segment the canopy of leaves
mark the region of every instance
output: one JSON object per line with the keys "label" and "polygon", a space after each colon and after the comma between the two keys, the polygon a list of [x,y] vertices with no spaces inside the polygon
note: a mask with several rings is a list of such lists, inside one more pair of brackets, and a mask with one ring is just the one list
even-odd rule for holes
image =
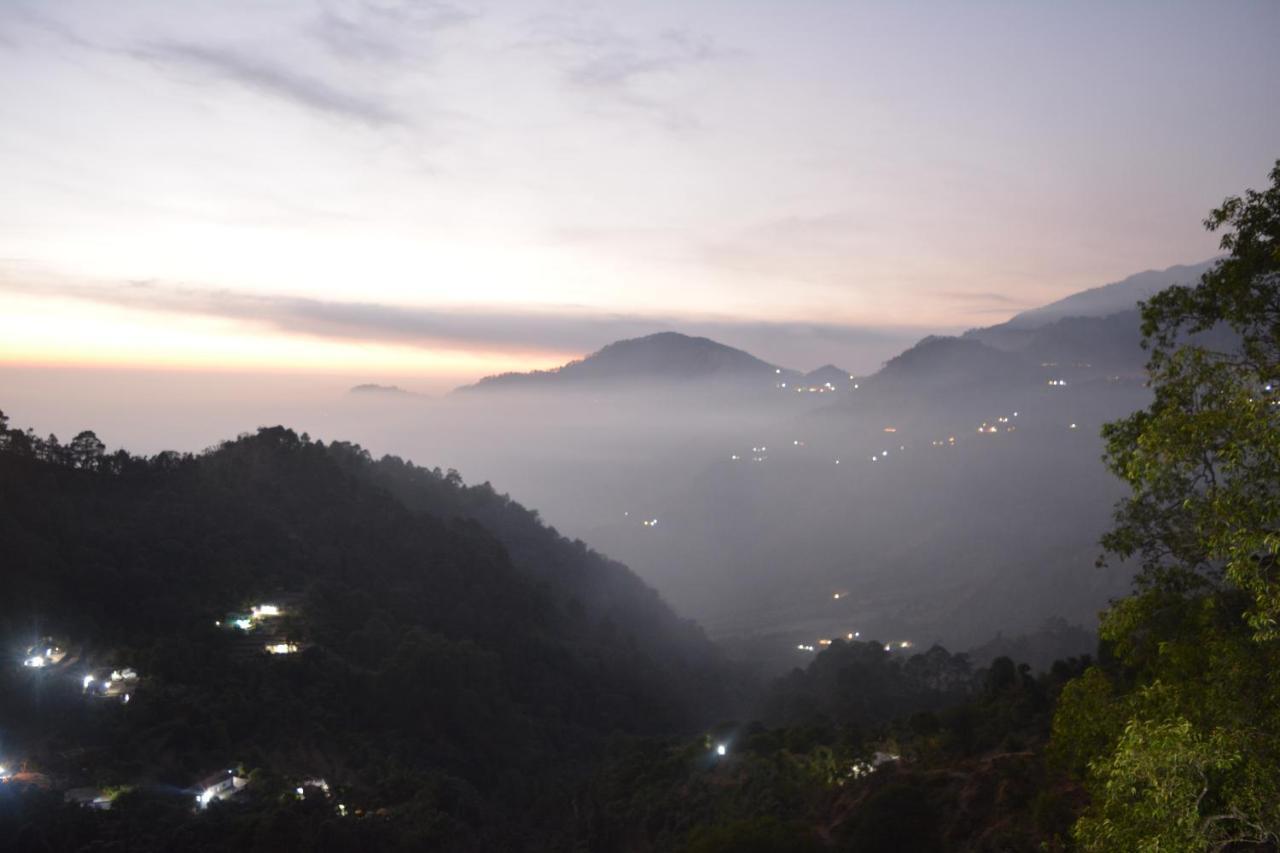
{"label": "canopy of leaves", "polygon": [[1103,660],[1064,691],[1054,722],[1053,754],[1066,767],[1086,778],[1093,802],[1074,830],[1082,849],[1173,851],[1272,849],[1280,840],[1280,583],[1277,573],[1280,525],[1280,166],[1277,161],[1268,189],[1229,198],[1204,222],[1210,230],[1223,229],[1222,248],[1228,253],[1195,287],[1175,286],[1155,295],[1141,310],[1154,400],[1149,408],[1105,427],[1108,465],[1132,487],[1103,543],[1110,552],[1142,561],[1137,593],[1113,605],[1102,621]]}

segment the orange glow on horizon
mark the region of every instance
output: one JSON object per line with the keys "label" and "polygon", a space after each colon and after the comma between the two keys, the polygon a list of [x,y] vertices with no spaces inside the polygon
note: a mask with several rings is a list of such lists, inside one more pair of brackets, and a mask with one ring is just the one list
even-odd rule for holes
{"label": "orange glow on horizon", "polygon": [[0,298],[0,366],[25,367],[126,368],[131,369],[324,373],[368,377],[451,377],[468,382],[489,374],[551,368],[580,357],[582,353],[449,345],[432,347],[326,338],[247,327],[244,323],[227,319],[171,315],[142,315],[131,311],[64,300]]}

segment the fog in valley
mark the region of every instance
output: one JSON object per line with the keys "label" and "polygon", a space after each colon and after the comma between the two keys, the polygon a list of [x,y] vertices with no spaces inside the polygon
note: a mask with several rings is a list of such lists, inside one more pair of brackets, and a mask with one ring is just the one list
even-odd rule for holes
{"label": "fog in valley", "polygon": [[1129,586],[1125,566],[1093,566],[1121,484],[1102,465],[1101,425],[1147,404],[1135,303],[1161,286],[1194,278],[1202,268],[1176,268],[1128,280],[963,336],[927,338],[866,375],[832,365],[805,374],[702,338],[662,333],[618,344],[559,371],[498,377],[445,393],[420,393],[410,379],[354,384],[349,376],[47,369],[6,369],[0,378],[7,411],[15,421],[66,436],[91,427],[109,444],[138,452],[197,451],[257,426],[283,424],[318,439],[355,441],[374,453],[459,472],[467,483],[487,482],[532,509],[561,532],[630,566],[685,617],[695,620],[732,656],[772,671],[803,664],[830,637],[876,638],[903,650],[941,643],[957,651],[1039,632],[1051,635],[1041,650],[1022,648],[1024,657],[1090,650],[1097,611]]}

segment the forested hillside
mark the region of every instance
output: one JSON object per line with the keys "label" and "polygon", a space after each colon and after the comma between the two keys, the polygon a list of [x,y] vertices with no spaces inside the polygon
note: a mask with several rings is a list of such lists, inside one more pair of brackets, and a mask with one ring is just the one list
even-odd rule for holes
{"label": "forested hillside", "polygon": [[[539,803],[561,802],[594,752],[612,735],[688,731],[725,702],[727,681],[710,644],[626,570],[541,525],[535,515],[486,487],[465,488],[456,474],[418,469],[396,460],[373,461],[356,446],[323,444],[275,427],[196,456],[108,456],[87,432],[68,445],[8,430],[0,454],[0,539],[4,544],[6,594],[0,601],[0,626],[13,652],[4,668],[0,753],[85,784],[185,787],[210,767],[240,765],[282,778],[317,776],[341,782],[348,800],[367,811],[386,809],[440,840],[462,835],[489,843],[527,819],[555,824],[564,815],[538,812]],[[286,602],[283,631],[298,653],[269,657],[218,622],[256,602]],[[142,681],[128,705],[107,707],[83,701],[81,675],[96,666],[136,668]],[[22,647],[55,636],[74,660],[35,673],[21,666]]]}

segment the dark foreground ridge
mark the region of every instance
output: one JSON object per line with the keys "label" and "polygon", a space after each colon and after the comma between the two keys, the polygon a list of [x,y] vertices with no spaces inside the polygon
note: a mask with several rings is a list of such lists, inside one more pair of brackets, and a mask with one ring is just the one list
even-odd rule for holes
{"label": "dark foreground ridge", "polygon": [[[697,627],[681,620],[627,569],[560,535],[488,485],[466,487],[457,473],[429,470],[275,427],[196,455],[110,456],[90,431],[66,445],[14,429],[0,433],[0,529],[9,568],[0,621],[13,652],[0,670],[0,845],[8,849],[253,850],[735,850],[750,837],[779,850],[867,847],[907,810],[932,841],[957,840],[996,820],[1002,837],[1036,839],[1047,831],[1014,816],[1008,798],[978,807],[965,786],[1004,786],[1008,772],[1046,779],[1037,757],[992,758],[1043,743],[1056,690],[1083,665],[1072,661],[1037,679],[1004,657],[985,670],[937,647],[922,653],[834,637],[810,665],[752,696]],[[917,793],[944,782],[948,791],[915,814]],[[726,723],[735,709],[763,722]]]}

